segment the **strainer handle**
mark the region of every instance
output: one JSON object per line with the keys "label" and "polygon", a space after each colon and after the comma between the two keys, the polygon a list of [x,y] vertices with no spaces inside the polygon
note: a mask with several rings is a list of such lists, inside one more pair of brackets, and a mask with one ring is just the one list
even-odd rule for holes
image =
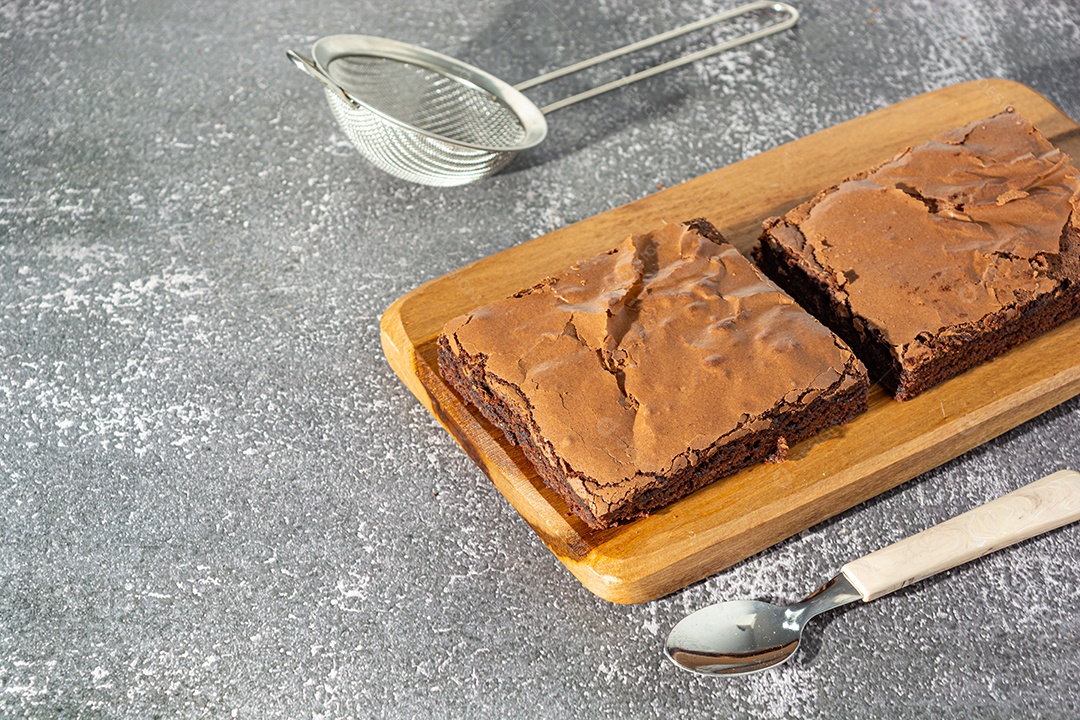
{"label": "strainer handle", "polygon": [[799,11],[791,5],[783,2],[764,1],[750,3],[622,47],[574,64],[536,77],[515,85],[515,89],[522,91],[564,76],[569,75],[618,57],[647,48],[712,25],[764,9],[783,15],[785,19],[750,33],[745,34],[710,47],[629,75],[552,103],[543,107],[541,111],[545,114],[630,84],[785,30],[795,25],[799,18]]}

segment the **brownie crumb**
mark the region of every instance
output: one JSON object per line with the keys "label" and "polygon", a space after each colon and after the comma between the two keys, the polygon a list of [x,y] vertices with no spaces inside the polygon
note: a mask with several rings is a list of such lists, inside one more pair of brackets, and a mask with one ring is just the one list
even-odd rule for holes
{"label": "brownie crumb", "polygon": [[773,464],[778,464],[784,462],[787,458],[789,448],[786,439],[782,436],[777,438],[775,451],[766,458],[766,462]]}

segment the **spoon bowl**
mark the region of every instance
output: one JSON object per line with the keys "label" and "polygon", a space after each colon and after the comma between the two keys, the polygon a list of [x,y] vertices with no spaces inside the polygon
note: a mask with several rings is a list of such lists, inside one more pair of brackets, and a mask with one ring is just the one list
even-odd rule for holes
{"label": "spoon bowl", "polygon": [[789,609],[759,601],[731,601],[706,607],[686,617],[675,626],[668,637],[665,652],[672,661],[699,674],[740,674],[760,671],[784,662],[794,653],[800,642],[803,625],[798,619],[790,616]]}
{"label": "spoon bowl", "polygon": [[780,606],[760,601],[732,601],[715,604],[701,609],[684,618],[671,630],[665,645],[665,654],[678,665],[699,674],[716,675],[745,674],[764,670],[782,663],[792,656],[799,645],[805,623],[818,614],[861,598],[858,592],[841,574],[801,602],[788,606]]}

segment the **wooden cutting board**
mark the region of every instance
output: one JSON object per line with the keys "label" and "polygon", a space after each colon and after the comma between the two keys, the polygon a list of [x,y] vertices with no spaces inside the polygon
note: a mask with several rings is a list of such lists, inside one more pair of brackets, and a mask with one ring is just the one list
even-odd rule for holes
{"label": "wooden cutting board", "polygon": [[569,514],[563,501],[545,486],[517,448],[448,388],[437,372],[436,339],[445,321],[487,302],[502,298],[619,243],[629,234],[649,230],[663,220],[678,221],[704,215],[745,254],[753,246],[764,218],[782,213],[820,190],[938,133],[1013,107],[1074,158],[1080,159],[1080,127],[1040,94],[1016,82],[995,79],[969,82],[937,90],[865,115],[508,249],[422,285],[394,302],[381,319],[383,349],[391,366],[417,398],[435,415],[551,550],[589,590],[614,603],[636,603],[658,598],[717,572],[784,539],[945,462],[1080,393],[1080,320],[1073,321],[906,403],[895,402],[875,385],[868,413],[793,447],[786,463],[754,466],[717,482],[650,516],[610,530],[594,531]]}

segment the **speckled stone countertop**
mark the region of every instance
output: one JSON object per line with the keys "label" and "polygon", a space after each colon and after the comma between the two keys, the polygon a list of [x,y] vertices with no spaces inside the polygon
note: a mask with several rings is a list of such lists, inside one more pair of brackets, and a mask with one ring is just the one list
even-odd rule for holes
{"label": "speckled stone countertop", "polygon": [[[684,591],[641,606],[612,606],[581,587],[388,369],[379,348],[378,317],[394,298],[428,279],[532,237],[920,92],[984,75],[1022,80],[1080,118],[1080,19],[1070,0],[906,3],[805,2],[799,29],[553,116],[549,140],[484,185],[443,191],[399,182],[365,165],[334,124],[316,85],[289,66],[283,52],[336,32],[359,32],[419,43],[480,65],[513,82],[701,16],[730,3],[520,0],[287,3],[15,0],[0,9],[0,717],[794,717],[1076,717],[1080,715],[1079,526],[1065,528],[814,625],[794,662],[775,672],[718,681],[681,673],[660,654],[665,632],[687,612],[720,598],[797,598],[851,559],[1064,466],[1080,467],[1080,400],[1070,401],[972,452]],[[542,102],[583,85],[588,78],[535,94]]]}

